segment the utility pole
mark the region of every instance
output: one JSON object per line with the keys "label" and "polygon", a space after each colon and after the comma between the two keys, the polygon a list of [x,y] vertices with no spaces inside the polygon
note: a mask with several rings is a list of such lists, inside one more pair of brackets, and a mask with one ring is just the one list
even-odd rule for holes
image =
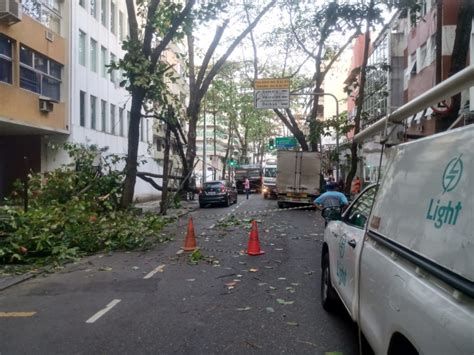
{"label": "utility pole", "polygon": [[[214,108],[213,113],[213,125],[214,130],[213,135],[214,133],[213,142],[213,153],[214,161],[217,161],[216,144],[216,129],[217,131],[216,122],[216,111]],[[213,166],[213,179],[216,180],[217,168],[216,166]]]}
{"label": "utility pole", "polygon": [[203,166],[202,171],[203,169],[202,181],[203,186],[206,181],[207,177],[206,154],[206,132],[207,128],[206,123],[206,104],[205,102],[204,109],[204,116],[203,135]]}

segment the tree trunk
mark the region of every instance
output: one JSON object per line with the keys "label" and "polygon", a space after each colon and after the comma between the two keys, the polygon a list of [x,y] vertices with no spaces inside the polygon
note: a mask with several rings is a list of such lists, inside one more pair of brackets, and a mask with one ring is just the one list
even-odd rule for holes
{"label": "tree trunk", "polygon": [[[451,58],[451,65],[449,75],[450,77],[466,67],[469,50],[469,46],[471,35],[472,21],[474,17],[474,4],[472,0],[462,0],[458,12],[454,43]],[[461,102],[461,93],[458,93],[451,98],[451,103],[449,112],[445,116],[440,118],[441,121],[437,131],[445,131],[458,118]]]}
{"label": "tree trunk", "polygon": [[[366,69],[368,60],[370,40],[370,31],[372,20],[372,14],[374,6],[374,0],[371,0],[369,6],[365,36],[363,60],[361,65],[359,89],[356,101],[357,105],[357,111],[354,120],[354,135],[360,132],[360,123],[364,100],[364,96],[366,77]],[[353,139],[351,146],[351,162],[350,169],[346,178],[345,191],[346,194],[350,194],[351,190],[352,181],[357,172],[358,156],[357,152],[358,148],[358,144]]]}
{"label": "tree trunk", "polygon": [[228,131],[228,138],[226,148],[225,158],[224,158],[222,175],[222,179],[225,179],[226,170],[227,166],[227,162],[229,158],[229,153],[231,148],[232,130],[232,126],[233,125],[229,124]]}
{"label": "tree trunk", "polygon": [[133,201],[136,180],[139,137],[139,133],[140,123],[142,116],[141,114],[142,104],[145,95],[143,89],[134,89],[132,92],[132,101],[130,117],[130,121],[128,135],[128,151],[125,169],[125,179],[120,204],[122,209],[128,208]]}
{"label": "tree trunk", "polygon": [[170,129],[168,124],[166,128],[165,139],[164,159],[163,166],[162,192],[160,207],[160,215],[166,215],[168,206],[169,205],[168,200],[168,186],[169,176],[168,178],[169,173],[170,143]]}

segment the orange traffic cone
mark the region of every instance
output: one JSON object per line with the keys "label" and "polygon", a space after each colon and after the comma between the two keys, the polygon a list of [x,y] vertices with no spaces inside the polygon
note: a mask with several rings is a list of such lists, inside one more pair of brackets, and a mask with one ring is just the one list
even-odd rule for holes
{"label": "orange traffic cone", "polygon": [[187,233],[184,246],[183,249],[184,251],[189,252],[193,251],[197,249],[194,229],[192,217],[190,217],[188,222]]}
{"label": "orange traffic cone", "polygon": [[258,229],[257,224],[255,220],[252,221],[252,226],[251,231],[249,237],[248,245],[247,254],[252,256],[261,255],[265,253],[265,252],[260,249],[260,246],[258,234]]}

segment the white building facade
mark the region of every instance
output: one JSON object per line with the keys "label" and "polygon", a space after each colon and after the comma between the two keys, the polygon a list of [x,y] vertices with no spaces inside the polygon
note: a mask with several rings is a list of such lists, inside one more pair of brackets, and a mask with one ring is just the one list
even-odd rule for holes
{"label": "white building facade", "polygon": [[[124,52],[121,48],[122,42],[128,36],[128,22],[125,1],[121,0],[75,0],[62,3],[62,30],[69,43],[68,51],[69,63],[67,68],[69,80],[68,96],[69,134],[66,141],[91,145],[96,145],[100,148],[108,148],[106,154],[114,154],[125,157],[128,149],[128,129],[130,117],[131,98],[128,92],[119,85],[123,75],[116,71],[109,73],[107,65],[123,57]],[[139,166],[139,171],[143,171],[158,174],[162,173],[162,168],[153,158],[153,121],[149,118],[143,118],[140,126],[139,159],[147,162]],[[160,193],[146,182],[137,179],[134,200],[145,200],[157,197]],[[42,166],[47,171],[67,162],[66,154],[47,149]],[[123,166],[116,166],[120,170]]]}

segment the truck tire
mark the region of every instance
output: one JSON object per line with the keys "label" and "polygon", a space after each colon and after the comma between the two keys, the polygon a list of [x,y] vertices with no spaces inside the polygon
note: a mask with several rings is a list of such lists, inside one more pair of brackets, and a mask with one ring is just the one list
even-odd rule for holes
{"label": "truck tire", "polygon": [[323,256],[323,264],[321,278],[321,300],[322,306],[325,310],[330,312],[334,310],[337,304],[338,300],[338,296],[331,283],[330,270],[329,258],[329,254],[325,253]]}
{"label": "truck tire", "polygon": [[266,199],[268,198],[268,194],[267,193],[263,193],[263,198]]}
{"label": "truck tire", "polygon": [[286,207],[286,203],[282,202],[279,201],[278,204],[278,208],[285,208]]}

